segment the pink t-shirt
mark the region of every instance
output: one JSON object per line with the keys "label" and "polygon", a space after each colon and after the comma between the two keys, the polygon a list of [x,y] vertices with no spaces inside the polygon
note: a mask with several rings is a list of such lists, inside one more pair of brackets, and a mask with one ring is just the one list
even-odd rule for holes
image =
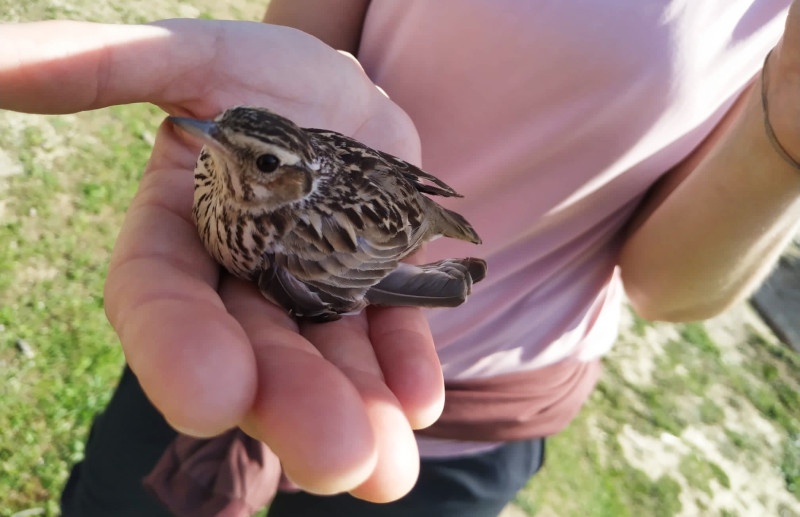
{"label": "pink t-shirt", "polygon": [[[437,200],[467,217],[485,241],[481,247],[440,238],[428,248],[430,260],[452,256],[480,256],[489,262],[488,278],[476,286],[468,302],[457,309],[431,310],[429,316],[446,379],[468,379],[539,368],[570,357],[592,358],[607,352],[616,337],[622,292],[615,268],[622,229],[649,187],[702,141],[758,70],[767,52],[781,36],[789,0],[609,0],[602,2],[586,0],[537,1],[509,0],[374,0],[370,3],[358,56],[370,77],[413,118],[422,139],[423,167],[465,195],[465,199]],[[424,440],[421,453],[435,455],[442,451]]]}

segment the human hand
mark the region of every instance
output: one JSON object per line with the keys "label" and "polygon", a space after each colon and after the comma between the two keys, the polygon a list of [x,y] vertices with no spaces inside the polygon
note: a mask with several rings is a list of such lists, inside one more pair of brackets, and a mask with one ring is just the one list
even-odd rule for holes
{"label": "human hand", "polygon": [[[204,250],[191,220],[192,170],[200,146],[166,123],[159,130],[153,153],[117,241],[109,269],[105,293],[106,312],[122,343],[126,358],[152,402],[177,429],[199,436],[210,436],[237,425],[264,442],[280,457],[286,473],[301,487],[316,494],[348,491],[370,501],[397,499],[412,487],[417,475],[418,457],[411,429],[431,424],[443,405],[443,383],[430,332],[420,310],[409,308],[371,308],[363,315],[321,325],[298,324],[282,310],[267,302],[253,286],[222,273]],[[371,84],[355,62],[306,35],[290,29],[254,23],[195,20],[173,20],[146,26],[111,26],[66,22],[13,25],[2,28],[6,43],[0,51],[0,81],[3,85],[2,107],[32,112],[64,113],[130,102],[153,102],[172,115],[210,118],[234,104],[267,106],[304,126],[331,128],[414,162],[419,158],[419,143],[409,119]]]}

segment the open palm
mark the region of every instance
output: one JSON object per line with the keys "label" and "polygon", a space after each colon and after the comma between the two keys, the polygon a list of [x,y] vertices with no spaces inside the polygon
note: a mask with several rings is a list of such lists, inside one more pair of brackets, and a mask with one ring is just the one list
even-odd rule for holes
{"label": "open palm", "polygon": [[[443,401],[443,383],[430,332],[420,310],[409,308],[370,308],[365,314],[322,325],[298,324],[282,310],[266,301],[254,287],[221,272],[203,248],[190,217],[193,185],[192,170],[200,146],[164,123],[159,130],[153,152],[118,239],[109,268],[105,294],[107,314],[121,340],[127,360],[149,398],[173,426],[192,435],[210,436],[236,426],[267,443],[281,460],[285,471],[299,486],[316,493],[347,491],[372,501],[394,500],[412,487],[419,464],[412,429],[429,425],[439,414]],[[418,138],[409,119],[372,84],[354,60],[297,31],[257,23],[173,20],[147,26],[112,26],[51,22],[7,29],[24,31],[30,46],[17,48],[22,72],[3,75],[5,106],[32,112],[68,112],[128,102],[153,102],[172,115],[211,118],[234,104],[267,106],[304,126],[334,129],[413,162],[419,159]],[[64,33],[57,48],[44,36],[55,29]],[[27,69],[37,71],[33,83]]]}

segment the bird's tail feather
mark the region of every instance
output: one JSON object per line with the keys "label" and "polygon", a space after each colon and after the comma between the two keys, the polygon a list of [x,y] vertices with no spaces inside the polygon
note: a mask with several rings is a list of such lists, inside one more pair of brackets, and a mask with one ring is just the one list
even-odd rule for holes
{"label": "bird's tail feather", "polygon": [[453,211],[447,209],[437,204],[439,215],[436,225],[436,230],[443,236],[462,240],[476,244],[481,244],[482,240],[469,222],[461,215]]}
{"label": "bird's tail feather", "polygon": [[484,278],[486,273],[486,262],[476,258],[466,258],[464,259],[447,259],[435,263],[419,266],[403,263],[367,292],[366,297],[370,304],[397,306],[442,307],[454,307],[464,303],[471,291],[472,284]]}

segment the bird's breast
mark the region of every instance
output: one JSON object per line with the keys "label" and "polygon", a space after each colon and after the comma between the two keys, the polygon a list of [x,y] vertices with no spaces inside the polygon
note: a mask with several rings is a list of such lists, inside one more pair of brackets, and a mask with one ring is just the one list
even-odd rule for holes
{"label": "bird's breast", "polygon": [[201,189],[196,189],[193,214],[199,235],[205,247],[214,259],[233,274],[241,278],[250,279],[262,269],[265,255],[274,251],[280,239],[281,220],[273,218],[268,215],[242,208],[238,204],[214,195],[209,195]]}

